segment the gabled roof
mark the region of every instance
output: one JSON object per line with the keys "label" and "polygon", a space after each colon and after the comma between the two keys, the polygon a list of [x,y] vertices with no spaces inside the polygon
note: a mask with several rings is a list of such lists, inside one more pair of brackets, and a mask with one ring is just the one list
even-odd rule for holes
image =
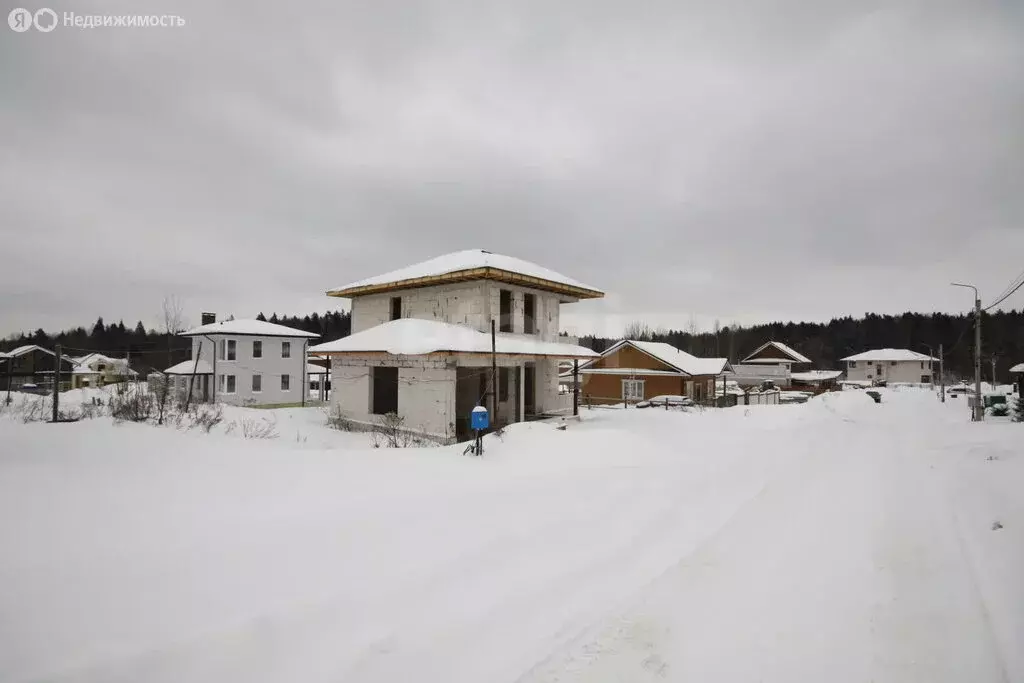
{"label": "gabled roof", "polygon": [[886,348],[882,349],[872,350],[853,355],[840,359],[842,361],[858,361],[877,362],[900,361],[938,361],[939,359],[930,356],[926,354],[916,352],[909,349],[898,349]]}
{"label": "gabled roof", "polygon": [[767,348],[773,347],[782,353],[794,363],[811,363],[812,361],[789,346],[783,343],[774,341],[769,341],[758,348],[741,361],[741,363],[756,362],[773,362],[773,360],[766,359],[760,360],[750,360],[755,356]]}
{"label": "gabled roof", "polygon": [[[333,341],[310,347],[307,352],[316,355],[326,355],[348,353],[386,353],[394,355],[422,355],[438,352],[491,353],[491,336],[466,326],[425,319],[403,318],[384,323],[355,334]],[[597,356],[595,351],[576,345],[542,341],[532,336],[517,334],[498,334],[495,341],[496,353],[501,354],[530,355],[571,358],[588,358]]]}
{"label": "gabled roof", "polygon": [[[55,353],[49,349],[38,345],[24,345],[11,350],[2,356],[8,358],[13,358],[37,351],[43,352],[51,356],[55,356]],[[62,360],[76,365],[76,361],[72,358],[62,353]]]}
{"label": "gabled roof", "polygon": [[807,382],[824,381],[836,379],[842,375],[844,371],[838,370],[810,370],[812,371],[792,373],[790,377],[792,380],[800,382]]}
{"label": "gabled roof", "polygon": [[600,290],[528,261],[479,249],[473,249],[451,253],[403,268],[353,282],[327,291],[328,296],[351,298],[376,293],[455,282],[488,279],[517,284],[553,292],[577,299],[603,297],[604,293]]}
{"label": "gabled roof", "polygon": [[[667,343],[630,340],[622,340],[605,350],[600,357],[604,358],[616,352],[625,345],[629,345],[684,374],[692,376],[715,375],[721,374],[729,365],[727,358],[698,358]],[[589,361],[586,366],[592,365],[595,361]]]}
{"label": "gabled roof", "polygon": [[1010,368],[1009,373],[1024,373],[1024,363],[1020,363]]}
{"label": "gabled roof", "polygon": [[100,361],[113,364],[126,362],[126,359],[116,359],[97,352],[93,352],[83,356],[73,358],[71,359],[80,365],[87,365],[93,362]]}
{"label": "gabled roof", "polygon": [[7,357],[17,357],[35,351],[42,351],[52,356],[55,355],[53,351],[37,345],[24,345],[7,352]]}
{"label": "gabled roof", "polygon": [[198,375],[213,374],[213,369],[210,363],[204,360],[198,360],[190,359],[179,363],[164,370],[164,374],[173,375]]}
{"label": "gabled roof", "polygon": [[311,338],[316,338],[320,335],[273,323],[252,319],[238,319],[211,323],[194,328],[180,334],[180,336],[192,336],[222,334],[245,336],[265,336]]}

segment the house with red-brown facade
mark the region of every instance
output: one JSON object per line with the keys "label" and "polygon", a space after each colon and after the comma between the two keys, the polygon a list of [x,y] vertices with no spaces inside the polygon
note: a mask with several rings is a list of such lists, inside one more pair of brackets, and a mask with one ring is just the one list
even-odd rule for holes
{"label": "house with red-brown facade", "polygon": [[687,396],[698,402],[714,397],[715,382],[730,368],[727,358],[698,358],[666,343],[631,340],[623,340],[609,347],[599,357],[580,365],[581,393],[584,403],[593,404],[632,403],[650,399],[657,396]]}

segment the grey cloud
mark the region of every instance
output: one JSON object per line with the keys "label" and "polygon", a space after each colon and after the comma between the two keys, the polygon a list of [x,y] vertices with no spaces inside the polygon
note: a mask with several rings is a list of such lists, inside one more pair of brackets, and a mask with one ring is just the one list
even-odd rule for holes
{"label": "grey cloud", "polygon": [[962,293],[945,287],[951,277],[970,279],[994,294],[1019,271],[1024,236],[1024,30],[1019,10],[1000,2],[764,3],[316,3],[294,8],[277,3],[147,2],[57,6],[58,12],[173,13],[187,18],[185,29],[70,29],[0,36],[0,122],[7,133],[0,149],[0,217],[6,253],[24,254],[0,270],[2,332],[88,323],[95,316],[154,319],[164,294],[177,294],[194,313],[211,308],[240,315],[333,308],[340,303],[321,295],[328,287],[449,251],[478,246],[531,259],[608,290],[608,300],[574,306],[566,325],[613,334],[631,316],[683,327],[693,314],[700,323],[812,318],[876,311],[963,309]]}

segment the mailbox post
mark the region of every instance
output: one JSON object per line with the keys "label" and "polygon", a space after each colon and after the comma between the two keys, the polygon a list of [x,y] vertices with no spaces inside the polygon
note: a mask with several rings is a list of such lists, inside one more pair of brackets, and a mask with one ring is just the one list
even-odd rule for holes
{"label": "mailbox post", "polygon": [[470,418],[471,427],[475,432],[475,446],[474,451],[477,456],[482,455],[482,442],[481,431],[489,428],[489,414],[486,407],[479,405],[473,408]]}

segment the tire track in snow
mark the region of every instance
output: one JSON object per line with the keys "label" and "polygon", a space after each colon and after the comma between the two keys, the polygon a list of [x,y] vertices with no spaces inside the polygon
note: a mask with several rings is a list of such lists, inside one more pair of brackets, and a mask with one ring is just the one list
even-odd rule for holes
{"label": "tire track in snow", "polygon": [[[650,619],[635,619],[625,615],[636,612],[652,591],[671,578],[673,573],[689,565],[698,564],[701,557],[710,551],[720,539],[752,514],[770,492],[781,485],[792,470],[802,469],[814,461],[816,455],[812,446],[804,446],[801,454],[774,465],[756,492],[744,500],[714,529],[694,546],[644,583],[635,587],[628,596],[596,618],[574,630],[571,636],[562,640],[541,659],[515,679],[515,683],[528,683],[532,681],[562,681],[560,674],[573,665],[578,658],[590,662],[607,652],[616,652],[612,644],[624,639],[640,640],[648,651],[643,667],[645,673],[661,678],[667,675],[670,666],[654,651],[650,638],[634,638],[637,623],[650,624]],[[560,658],[564,658],[561,672],[553,669],[543,670]],[[582,658],[572,651],[581,649],[583,653]]]}

